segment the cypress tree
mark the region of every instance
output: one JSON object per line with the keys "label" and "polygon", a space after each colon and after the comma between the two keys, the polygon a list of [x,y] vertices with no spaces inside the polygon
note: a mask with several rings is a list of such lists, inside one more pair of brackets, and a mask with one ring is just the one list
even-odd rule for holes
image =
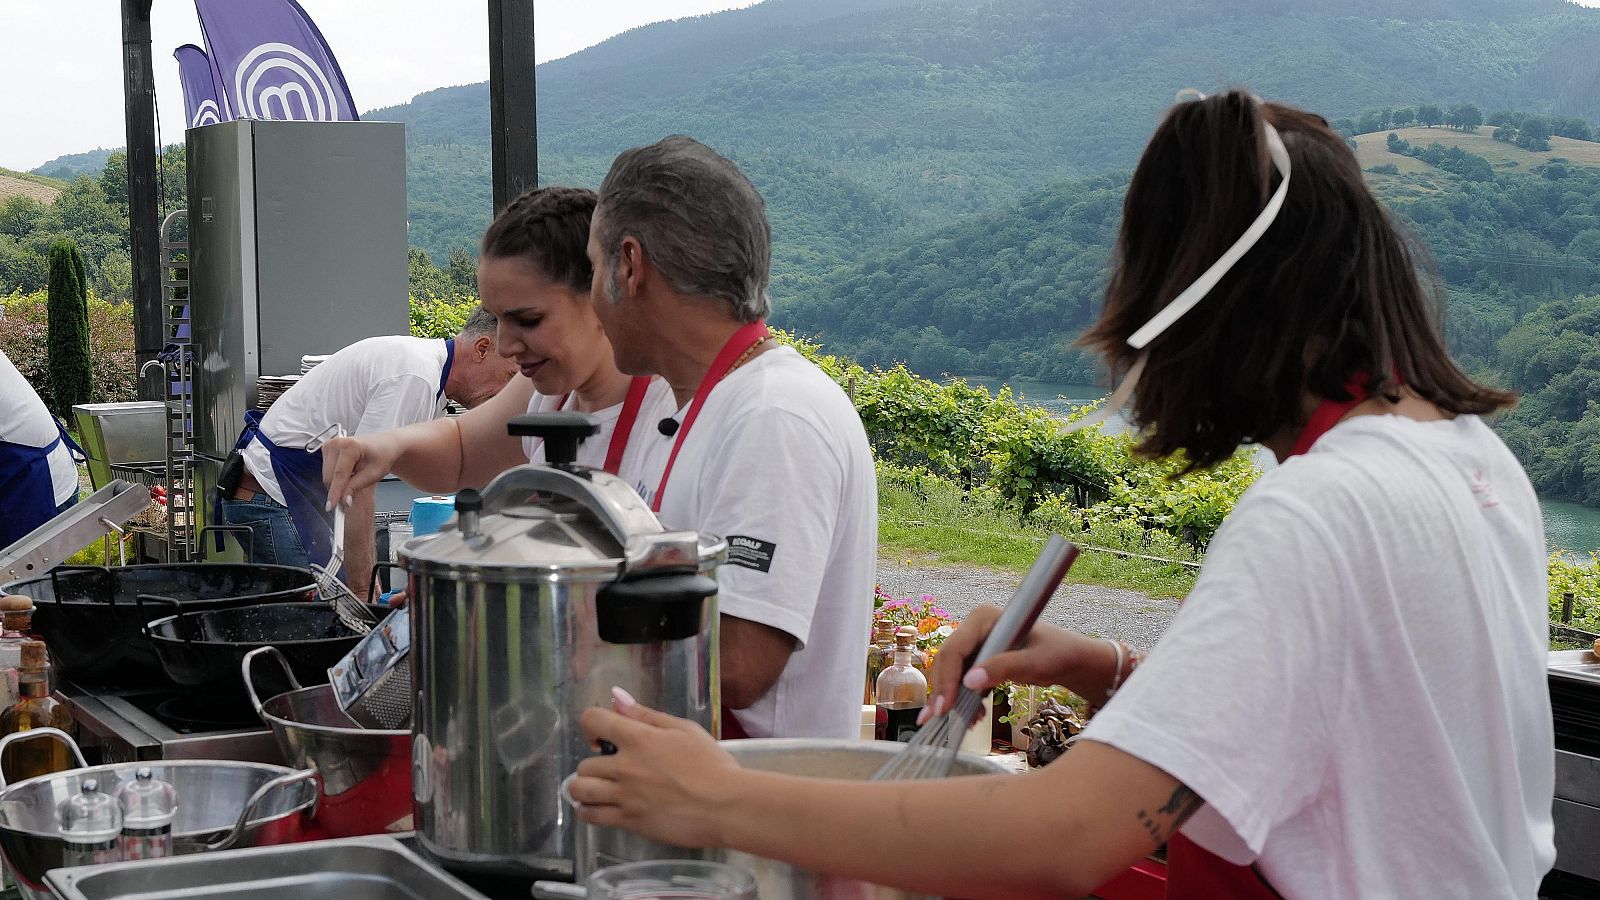
{"label": "cypress tree", "polygon": [[72,405],[89,402],[92,387],[86,290],[83,262],[76,245],[69,239],[59,239],[50,247],[47,292],[47,364],[55,410],[61,416],[70,418]]}

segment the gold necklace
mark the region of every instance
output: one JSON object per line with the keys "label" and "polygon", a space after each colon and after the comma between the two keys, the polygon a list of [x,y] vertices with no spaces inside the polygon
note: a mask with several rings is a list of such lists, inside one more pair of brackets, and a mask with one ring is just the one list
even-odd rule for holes
{"label": "gold necklace", "polygon": [[731,373],[739,368],[748,361],[754,355],[758,348],[762,347],[772,337],[768,334],[752,344],[729,368],[723,377],[724,379]]}

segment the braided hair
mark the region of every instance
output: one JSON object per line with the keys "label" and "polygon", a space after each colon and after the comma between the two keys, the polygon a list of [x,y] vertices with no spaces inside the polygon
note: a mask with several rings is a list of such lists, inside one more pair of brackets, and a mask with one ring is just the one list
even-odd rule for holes
{"label": "braided hair", "polygon": [[589,228],[598,198],[592,190],[570,187],[543,187],[525,192],[510,203],[494,220],[485,232],[481,246],[481,256],[498,258],[519,257],[525,259],[554,282],[586,296],[592,283],[592,266],[587,254]]}

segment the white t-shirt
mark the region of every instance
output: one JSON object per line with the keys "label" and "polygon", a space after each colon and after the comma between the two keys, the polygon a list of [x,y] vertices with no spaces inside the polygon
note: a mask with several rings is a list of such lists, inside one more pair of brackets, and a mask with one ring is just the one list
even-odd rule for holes
{"label": "white t-shirt", "polygon": [[[711,393],[683,444],[668,483],[660,516],[664,526],[715,534],[729,540],[729,562],[719,571],[719,610],[723,614],[768,625],[794,636],[800,644],[771,690],[748,709],[734,713],[750,737],[849,737],[857,735],[877,552],[876,475],[864,428],[848,397],[824,373],[789,347],[777,347],[757,356],[728,375]],[[647,502],[652,501],[675,440],[651,427],[639,433],[647,451],[642,478],[633,483]]]}
{"label": "white t-shirt", "polygon": [[1546,682],[1548,639],[1545,549],[1539,505],[1524,472],[1498,438],[1475,416],[1428,423],[1392,416],[1360,416],[1332,428],[1309,452],[1265,474],[1246,494],[1215,537],[1197,584],[1155,650],[1087,729],[1084,737],[1109,744],[1167,771],[1207,801],[1182,831],[1200,846],[1236,864],[1256,863],[1271,886],[1286,897],[1532,897],[1553,861],[1553,732]]}
{"label": "white t-shirt", "polygon": [[[676,405],[672,391],[664,379],[657,377],[653,380],[642,403],[621,462],[619,477],[631,484],[639,479],[646,452],[644,448],[651,444],[645,433],[660,437],[657,426],[661,419],[674,415]],[[624,404],[618,404],[590,413],[600,421],[601,432],[580,443],[576,460],[579,464],[602,469]],[[560,405],[564,397],[534,393],[530,399],[527,412],[534,413],[574,409],[570,399],[565,406]],[[545,460],[543,440],[525,436],[521,442],[530,463],[543,464]]]}
{"label": "white t-shirt", "polygon": [[[306,373],[268,409],[260,428],[273,443],[286,448],[301,448],[336,422],[350,435],[366,434],[431,420],[444,412],[446,402],[440,391],[440,380],[446,359],[444,340],[382,335],[363,340],[342,349]],[[252,441],[243,451],[244,463],[265,492],[281,505],[286,501],[272,469],[267,449],[258,441]]]}
{"label": "white t-shirt", "polygon": [[[4,353],[0,351],[0,441],[26,446],[42,448],[49,445],[59,437],[56,421],[34,389]],[[66,444],[63,440],[48,455],[56,505],[64,503],[79,491],[78,469]]]}

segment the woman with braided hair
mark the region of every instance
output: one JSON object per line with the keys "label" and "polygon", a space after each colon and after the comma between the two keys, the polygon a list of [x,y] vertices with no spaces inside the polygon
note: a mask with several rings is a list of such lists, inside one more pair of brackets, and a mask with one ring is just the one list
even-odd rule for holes
{"label": "woman with braided hair", "polygon": [[324,476],[333,497],[356,491],[392,472],[419,489],[442,494],[482,485],[511,466],[544,460],[543,448],[537,440],[508,436],[505,423],[521,413],[563,409],[588,413],[601,420],[602,432],[580,445],[578,462],[627,476],[638,455],[626,452],[636,422],[654,422],[673,408],[671,389],[660,379],[629,377],[616,369],[611,346],[589,301],[593,270],[586,251],[597,195],[588,189],[547,187],[528,191],[509,204],[486,230],[481,246],[478,279],[482,307],[497,317],[496,351],[517,364],[520,373],[495,397],[464,415],[364,436],[330,440],[324,447]]}

